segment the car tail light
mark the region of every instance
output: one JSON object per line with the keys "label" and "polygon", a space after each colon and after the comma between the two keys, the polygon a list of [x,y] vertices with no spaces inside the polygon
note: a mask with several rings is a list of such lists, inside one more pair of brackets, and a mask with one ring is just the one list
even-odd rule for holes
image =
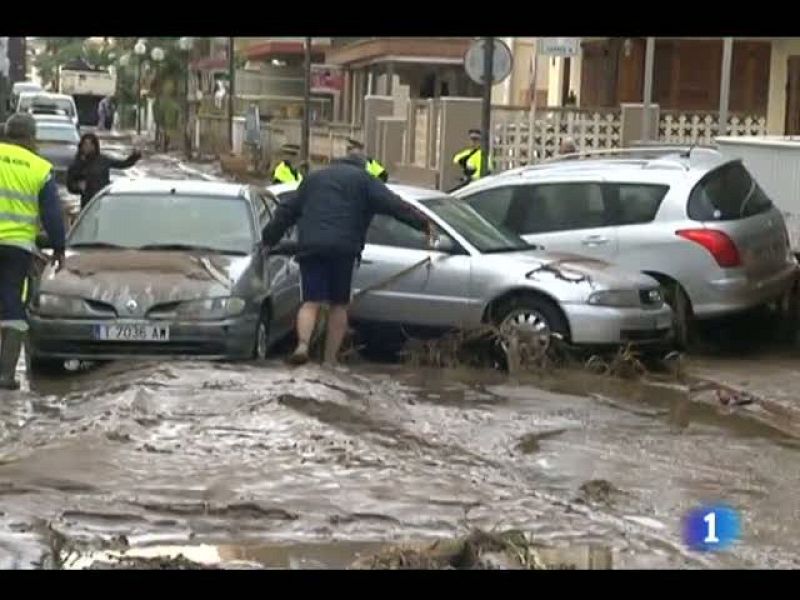
{"label": "car tail light", "polygon": [[727,268],[737,267],[741,265],[741,258],[738,250],[731,238],[721,231],[712,229],[687,229],[675,231],[677,235],[686,239],[694,242],[704,247],[714,258],[720,267]]}

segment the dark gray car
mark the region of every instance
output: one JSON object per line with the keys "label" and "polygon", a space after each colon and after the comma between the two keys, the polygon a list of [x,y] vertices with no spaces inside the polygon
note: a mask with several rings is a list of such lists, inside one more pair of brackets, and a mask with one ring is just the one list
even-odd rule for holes
{"label": "dark gray car", "polygon": [[260,230],[270,220],[275,204],[271,196],[244,185],[213,182],[145,180],[119,180],[101,191],[83,211],[69,235],[64,269],[57,273],[48,266],[33,289],[30,308],[31,364],[35,367],[71,359],[94,360],[155,357],[223,359],[264,358],[270,345],[291,331],[295,311],[300,302],[299,272],[294,261],[285,257],[264,255],[260,241]]}
{"label": "dark gray car", "polygon": [[80,139],[78,129],[68,118],[39,115],[35,115],[37,151],[42,157],[52,163],[57,182],[62,185],[66,183],[66,174],[69,166],[76,156]]}

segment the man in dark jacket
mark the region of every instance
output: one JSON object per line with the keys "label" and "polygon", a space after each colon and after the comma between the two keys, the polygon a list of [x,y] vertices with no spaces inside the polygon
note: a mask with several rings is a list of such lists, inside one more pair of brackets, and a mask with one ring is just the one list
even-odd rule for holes
{"label": "man in dark jacket", "polygon": [[115,159],[101,153],[99,139],[93,133],[87,133],[81,138],[77,155],[67,171],[67,189],[74,194],[80,194],[81,200],[81,211],[92,197],[110,183],[110,169],[126,169],[135,165],[141,157],[141,153],[136,149],[125,159],[121,160]]}
{"label": "man in dark jacket", "polygon": [[297,319],[298,346],[289,361],[295,364],[303,364],[308,361],[309,345],[321,304],[330,306],[328,318],[324,361],[334,364],[348,327],[347,306],[350,301],[354,266],[364,247],[368,228],[375,213],[389,215],[419,230],[427,230],[432,235],[428,219],[416,211],[365,170],[363,161],[356,157],[348,157],[333,162],[329,167],[306,175],[297,192],[280,205],[273,219],[264,229],[262,235],[265,246],[274,246],[296,221],[298,225],[298,260],[301,270],[303,301]]}

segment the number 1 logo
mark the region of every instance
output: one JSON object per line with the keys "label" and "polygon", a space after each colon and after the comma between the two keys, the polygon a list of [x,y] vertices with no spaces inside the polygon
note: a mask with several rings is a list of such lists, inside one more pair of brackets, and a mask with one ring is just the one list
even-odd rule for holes
{"label": "number 1 logo", "polygon": [[700,551],[719,551],[724,550],[731,546],[740,537],[740,519],[738,513],[731,507],[724,505],[713,505],[696,508],[687,514],[684,521],[684,540],[687,546],[693,550]]}

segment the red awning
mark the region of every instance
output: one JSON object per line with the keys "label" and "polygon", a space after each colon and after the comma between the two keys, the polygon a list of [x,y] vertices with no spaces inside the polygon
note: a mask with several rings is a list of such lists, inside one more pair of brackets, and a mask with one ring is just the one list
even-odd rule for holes
{"label": "red awning", "polygon": [[[304,41],[270,41],[252,45],[245,50],[244,54],[248,60],[257,60],[266,58],[277,55],[296,55],[300,56],[304,54]],[[328,45],[314,44],[312,40],[312,53],[322,53],[329,47]]]}
{"label": "red awning", "polygon": [[227,57],[223,56],[221,57],[206,57],[200,58],[192,62],[191,65],[192,69],[199,70],[228,69],[228,61]]}

